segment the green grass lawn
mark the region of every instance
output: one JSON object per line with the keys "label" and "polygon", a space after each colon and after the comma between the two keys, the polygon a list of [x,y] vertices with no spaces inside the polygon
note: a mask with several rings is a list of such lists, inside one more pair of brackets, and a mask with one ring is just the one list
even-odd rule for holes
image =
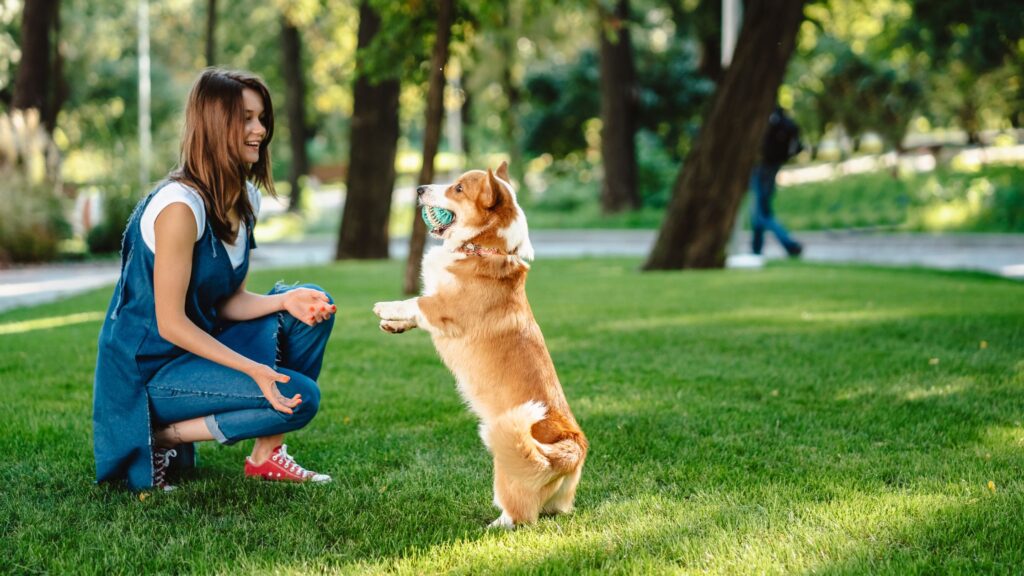
{"label": "green grass lawn", "polygon": [[933,172],[906,174],[895,177],[887,170],[845,176],[830,180],[779,187],[774,208],[787,227],[797,230],[812,230],[844,228],[877,227],[910,231],[1024,233],[1024,166],[1008,164],[994,164],[969,169],[944,166]]}
{"label": "green grass lawn", "polygon": [[424,333],[389,336],[379,332],[370,309],[375,301],[398,297],[401,263],[362,263],[255,274],[249,285],[266,289],[277,279],[314,281],[334,292],[340,311],[321,381],[322,411],[308,428],[289,437],[288,445],[301,462],[335,477],[331,486],[280,485],[242,480],[242,463],[250,445],[201,447],[201,467],[172,493],[140,496],[92,482],[91,391],[97,332],[110,290],[101,290],[53,304],[0,314],[0,387],[4,400],[4,462],[0,469],[0,573],[378,573],[630,573],[803,574],[1020,573],[1024,558],[1024,285],[980,275],[783,263],[758,271],[638,273],[639,260],[541,260],[535,263],[527,290],[571,403],[592,444],[574,513],[510,533],[483,530],[492,519],[490,463],[468,414]]}

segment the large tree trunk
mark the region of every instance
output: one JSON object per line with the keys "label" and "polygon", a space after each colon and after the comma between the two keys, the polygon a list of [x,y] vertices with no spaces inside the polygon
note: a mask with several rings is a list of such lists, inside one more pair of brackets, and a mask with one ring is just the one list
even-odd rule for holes
{"label": "large tree trunk", "polygon": [[215,34],[217,22],[217,0],[207,0],[206,36],[205,57],[207,66],[214,66],[216,58],[216,38]]}
{"label": "large tree trunk", "polygon": [[[353,114],[351,120],[351,145],[346,195],[336,251],[336,259],[388,259],[388,225],[395,178],[395,158],[399,133],[398,103],[400,83],[396,78],[372,83],[363,73],[355,81]],[[358,34],[358,50],[367,47],[381,27],[380,15],[364,0],[360,5],[360,20]]]}
{"label": "large tree trunk", "polygon": [[289,174],[290,195],[288,212],[296,212],[301,208],[302,190],[299,180],[309,171],[306,143],[308,139],[308,133],[305,115],[305,86],[302,59],[300,34],[297,28],[292,24],[287,15],[282,15],[282,45],[283,65],[282,70],[286,86],[286,105],[290,138],[291,166]]}
{"label": "large tree trunk", "polygon": [[[435,40],[432,54],[425,123],[422,164],[417,185],[431,184],[434,179],[434,160],[438,149],[443,118],[443,98],[445,83],[444,68],[448,59],[449,44],[453,14],[453,0],[439,0],[439,10]],[[418,210],[414,210],[412,231],[403,287],[404,294],[411,295],[418,292],[421,268],[421,262],[424,251],[427,230]]]}
{"label": "large tree trunk", "polygon": [[24,3],[21,27],[21,62],[19,63],[11,106],[15,109],[37,109],[48,133],[52,133],[61,102],[59,94],[60,79],[58,75],[61,67],[56,30],[58,26],[59,0],[35,0]]}
{"label": "large tree trunk", "polygon": [[738,208],[741,203],[789,58],[793,50],[797,31],[803,18],[803,0],[750,0],[746,5],[744,20],[733,60],[716,91],[694,147],[686,159],[673,187],[673,195],[655,245],[645,264],[644,269],[721,268],[725,262],[725,250],[730,237]]}
{"label": "large tree trunk", "polygon": [[606,214],[639,208],[640,200],[637,188],[637,168],[635,138],[636,124],[635,73],[629,29],[629,0],[618,0],[614,12],[608,12],[599,6],[601,108],[602,129],[601,150],[604,172],[601,194],[601,210]]}
{"label": "large tree trunk", "polygon": [[61,27],[59,1],[54,9],[53,20],[52,69],[51,78],[54,85],[49,108],[43,119],[44,125],[48,127],[51,134],[57,123],[57,117],[70,92],[67,80],[63,74],[64,58],[60,47]]}

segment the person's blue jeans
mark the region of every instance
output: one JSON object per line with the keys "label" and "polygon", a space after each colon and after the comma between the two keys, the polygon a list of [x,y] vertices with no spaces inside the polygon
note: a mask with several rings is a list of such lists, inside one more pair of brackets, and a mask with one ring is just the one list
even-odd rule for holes
{"label": "person's blue jeans", "polygon": [[766,230],[773,232],[787,252],[791,254],[799,250],[799,243],[792,239],[783,225],[774,217],[772,205],[775,192],[776,177],[781,167],[779,164],[764,164],[756,166],[752,176],[751,187],[755,196],[752,213],[752,253],[761,254],[763,249]]}
{"label": "person's blue jeans", "polygon": [[[231,444],[245,439],[282,434],[302,428],[315,416],[319,407],[320,391],[316,381],[321,369],[325,348],[333,326],[334,317],[310,327],[283,311],[279,316],[278,337],[279,360],[276,370],[290,377],[289,382],[276,384],[285,398],[301,393],[302,401],[290,415],[275,410],[252,379],[240,372],[192,354],[187,353],[167,364],[147,383],[152,411],[158,425],[165,425],[204,416],[206,425],[216,440],[224,444]],[[217,339],[229,339],[232,330],[245,330],[245,322],[228,327]],[[293,287],[285,287],[272,291],[277,294]],[[319,290],[318,286],[304,285]]]}

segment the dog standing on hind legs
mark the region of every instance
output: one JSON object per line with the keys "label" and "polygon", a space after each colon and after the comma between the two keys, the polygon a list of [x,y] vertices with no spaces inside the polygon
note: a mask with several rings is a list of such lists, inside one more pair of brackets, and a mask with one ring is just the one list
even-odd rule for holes
{"label": "dog standing on hind legs", "polygon": [[567,403],[542,334],[526,298],[525,283],[533,253],[526,221],[508,177],[507,164],[503,162],[496,172],[475,170],[464,173],[449,186],[422,186],[417,189],[419,203],[431,234],[443,240],[443,245],[434,248],[423,257],[423,293],[418,297],[402,301],[380,302],[373,306],[382,330],[395,334],[417,327],[428,331],[442,360],[454,374],[459,392],[480,420],[480,436],[494,458],[494,503],[503,512],[490,526],[508,528],[535,522],[540,514],[570,513],[589,444]]}

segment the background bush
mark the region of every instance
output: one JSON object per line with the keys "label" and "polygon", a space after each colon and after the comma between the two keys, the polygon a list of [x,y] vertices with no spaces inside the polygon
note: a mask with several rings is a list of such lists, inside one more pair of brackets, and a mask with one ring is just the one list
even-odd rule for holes
{"label": "background bush", "polygon": [[45,166],[57,164],[56,147],[39,122],[38,114],[34,109],[25,112],[15,111],[8,115],[0,115],[0,206],[4,206],[0,213],[0,264],[30,262],[49,260],[56,256],[61,240],[70,236],[70,227],[64,217],[64,199],[60,192],[60,183],[47,177],[47,173],[56,173]]}

